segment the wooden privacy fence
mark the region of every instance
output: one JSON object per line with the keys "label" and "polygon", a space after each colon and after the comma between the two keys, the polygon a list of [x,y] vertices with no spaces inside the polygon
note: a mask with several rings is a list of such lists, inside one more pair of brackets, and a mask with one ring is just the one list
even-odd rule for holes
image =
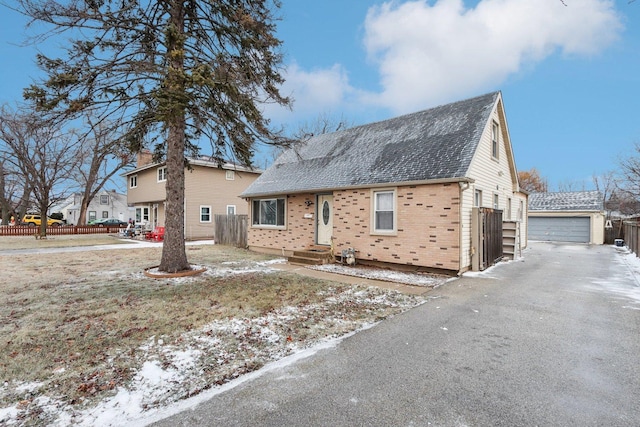
{"label": "wooden privacy fence", "polygon": [[246,248],[248,245],[248,240],[247,236],[248,232],[248,215],[215,215],[215,240],[217,244],[231,245],[242,248]]}
{"label": "wooden privacy fence", "polygon": [[624,222],[624,240],[627,247],[638,256],[640,256],[640,235],[639,230],[640,224],[633,222]]}
{"label": "wooden privacy fence", "polygon": [[605,239],[604,244],[614,244],[616,239],[624,239],[624,221],[619,219],[611,219],[611,228],[605,228]]}
{"label": "wooden privacy fence", "polygon": [[[54,226],[46,228],[46,234],[51,236],[58,235],[102,234],[110,234],[117,233],[125,228],[116,227],[78,226]],[[32,236],[39,234],[40,226],[21,226],[0,226],[0,236]]]}
{"label": "wooden privacy fence", "polygon": [[475,271],[482,271],[499,261],[504,256],[503,237],[502,210],[498,210],[489,208],[473,208],[472,213],[472,244],[473,248],[472,255],[472,269]]}

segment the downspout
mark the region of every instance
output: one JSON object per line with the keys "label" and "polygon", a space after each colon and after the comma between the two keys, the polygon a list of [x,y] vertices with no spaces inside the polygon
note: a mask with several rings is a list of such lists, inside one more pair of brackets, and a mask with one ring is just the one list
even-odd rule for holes
{"label": "downspout", "polygon": [[470,183],[461,181],[459,184],[459,201],[460,199],[459,208],[459,223],[460,225],[458,230],[459,236],[459,257],[458,276],[462,275],[461,274],[463,258],[463,230],[464,224],[463,220],[464,210],[463,195],[464,191],[470,187]]}

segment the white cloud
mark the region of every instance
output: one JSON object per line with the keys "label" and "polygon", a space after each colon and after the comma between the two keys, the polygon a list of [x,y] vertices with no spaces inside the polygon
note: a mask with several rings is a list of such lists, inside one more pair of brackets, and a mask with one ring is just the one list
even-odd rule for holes
{"label": "white cloud", "polygon": [[462,0],[440,0],[432,4],[425,0],[393,2],[370,8],[366,18],[364,44],[371,59],[379,68],[382,92],[368,96],[368,102],[388,107],[397,112],[405,112],[456,99],[482,90],[493,89],[512,75],[520,71],[523,66],[541,61],[553,53],[558,51],[566,55],[592,55],[598,53],[615,41],[622,29],[621,21],[611,0],[565,0],[566,6],[559,0],[482,0],[473,8],[466,7]]}
{"label": "white cloud", "polygon": [[[296,115],[302,116],[311,114],[316,115],[323,111],[328,111],[338,107],[342,109],[349,95],[355,91],[350,87],[347,74],[343,67],[337,64],[328,69],[318,69],[310,71],[305,71],[295,63],[288,66],[284,75],[285,83],[281,88],[281,94],[293,98],[293,110]],[[293,114],[279,107],[267,109],[269,117],[281,120]]]}

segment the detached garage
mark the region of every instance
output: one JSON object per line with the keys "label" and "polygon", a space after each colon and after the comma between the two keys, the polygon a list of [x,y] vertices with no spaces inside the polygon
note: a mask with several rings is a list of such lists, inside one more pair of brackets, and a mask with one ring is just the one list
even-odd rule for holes
{"label": "detached garage", "polygon": [[604,244],[604,228],[605,216],[603,206],[602,195],[596,191],[580,192],[534,193],[529,196],[528,225],[528,240],[563,242],[569,242],[599,244]]}

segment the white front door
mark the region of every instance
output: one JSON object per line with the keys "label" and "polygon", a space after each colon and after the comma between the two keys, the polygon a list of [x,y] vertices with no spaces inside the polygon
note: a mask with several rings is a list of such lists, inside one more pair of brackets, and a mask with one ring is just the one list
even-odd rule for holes
{"label": "white front door", "polygon": [[332,221],[333,217],[333,195],[319,195],[317,199],[317,210],[316,214],[317,222],[317,245],[331,245],[331,241],[333,229]]}

